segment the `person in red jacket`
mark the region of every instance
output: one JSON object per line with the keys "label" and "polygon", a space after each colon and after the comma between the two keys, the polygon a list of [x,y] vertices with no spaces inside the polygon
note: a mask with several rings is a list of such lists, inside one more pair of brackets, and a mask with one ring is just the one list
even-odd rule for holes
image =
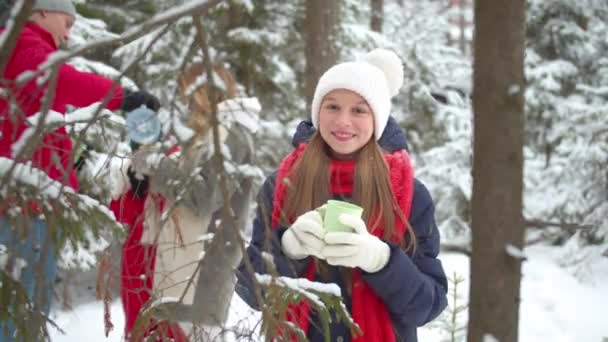
{"label": "person in red jacket", "polygon": [[[200,238],[215,221],[213,217],[219,209],[213,204],[201,207],[200,202],[214,203],[215,192],[210,188],[200,188],[192,181],[189,191],[180,192],[181,200],[174,208],[175,200],[169,191],[163,191],[157,184],[175,180],[180,176],[161,168],[146,174],[137,167],[139,157],[147,153],[147,148],[140,148],[136,136],[130,136],[133,155],[131,160],[121,165],[120,175],[114,183],[117,189],[110,207],[119,221],[128,226],[128,235],[122,246],[121,273],[121,296],[125,317],[125,338],[129,341],[141,341],[143,336],[157,335],[156,340],[169,339],[178,342],[189,342],[188,334],[197,335],[190,325],[175,321],[141,321],[142,311],[153,303],[158,303],[160,298],[180,298],[183,305],[193,305],[197,278],[190,283],[183,281],[196,273],[198,261],[203,250],[203,243]],[[166,154],[175,158],[175,168],[183,168],[185,160],[201,167],[210,179],[215,179],[204,166],[203,157],[211,137],[211,106],[208,85],[202,86],[190,95],[188,91],[206,72],[202,63],[195,63],[185,68],[178,78],[178,90],[190,113],[188,125],[195,133],[191,144],[182,150],[175,147]],[[225,88],[217,97],[220,114],[233,101],[237,101],[237,84],[231,73],[224,66],[217,65],[213,69]],[[249,194],[246,190],[249,186],[247,181],[241,181],[239,189],[232,196],[239,196],[246,204],[231,200],[238,216],[248,215]],[[227,143],[227,147],[237,162],[242,163],[250,157],[244,144]],[[224,121],[221,136],[247,140],[252,138],[239,128],[229,126],[228,122]],[[200,199],[193,199],[189,192],[203,193]],[[160,133],[144,138],[158,141]],[[161,223],[162,218],[169,212],[169,221]],[[150,177],[156,186],[150,189]],[[143,174],[137,174],[132,170],[137,170]]]}
{"label": "person in red jacket", "polygon": [[[24,132],[29,126],[26,119],[40,112],[48,85],[48,80],[37,77],[24,84],[17,84],[16,79],[25,72],[35,71],[53,55],[68,39],[76,17],[75,7],[70,0],[35,0],[31,16],[21,32],[1,76],[0,91],[3,95],[0,99],[0,163],[27,162],[46,173],[49,177],[77,191],[78,183],[74,168],[71,164],[72,142],[65,128],[61,127],[43,137],[30,156],[25,158],[15,147]],[[4,213],[11,209],[10,202],[4,200],[0,209],[0,251],[6,250],[11,258],[25,260],[25,266],[20,270],[18,279],[28,294],[30,300],[45,313],[49,313],[56,273],[56,248],[39,248],[44,245],[53,245],[49,237],[62,227],[47,227],[45,220],[37,218],[39,203],[31,204],[29,227],[26,233],[12,227]],[[58,66],[55,93],[50,102],[50,109],[64,115],[68,106],[83,107],[107,99],[106,107],[111,110],[123,109],[127,112],[144,104],[155,111],[160,106],[158,100],[152,95],[144,91],[127,91],[109,79],[92,73],[82,72],[67,64]],[[0,342],[14,339],[14,324],[10,321],[0,322]],[[40,262],[43,275],[34,272]],[[42,256],[40,251],[50,251]],[[9,104],[8,98],[17,105]],[[0,27],[0,35],[5,30]],[[17,337],[18,342],[24,337]]]}
{"label": "person in red jacket", "polygon": [[[149,180],[148,176],[139,177],[129,166],[127,173],[130,185],[129,190],[110,203],[110,208],[115,214],[118,220],[129,228],[128,235],[122,246],[121,279],[121,294],[122,304],[125,316],[125,340],[130,341],[143,341],[145,337],[156,336],[156,340],[162,341],[168,339],[178,342],[189,342],[187,335],[177,322],[137,322],[139,316],[151,297],[154,289],[154,274],[157,245],[141,243],[144,230],[145,209],[147,201],[152,201],[157,205],[162,206],[165,201],[159,194],[149,194]],[[131,143],[135,152],[138,148],[137,144]]]}

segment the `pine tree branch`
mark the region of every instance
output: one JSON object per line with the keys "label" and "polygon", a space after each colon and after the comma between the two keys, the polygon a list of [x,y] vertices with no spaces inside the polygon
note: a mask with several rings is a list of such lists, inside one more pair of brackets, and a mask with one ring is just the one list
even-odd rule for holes
{"label": "pine tree branch", "polygon": [[13,154],[14,161],[9,170],[4,173],[0,185],[3,186],[8,183],[13,172],[17,166],[17,160],[26,160],[30,158],[35,149],[40,143],[44,137],[43,133],[45,129],[46,119],[49,115],[52,104],[52,100],[54,99],[56,90],[58,75],[58,66],[51,70],[49,85],[46,89],[45,94],[42,100],[40,112],[40,117],[37,122],[33,133],[29,138],[25,147],[21,149],[14,156]]}

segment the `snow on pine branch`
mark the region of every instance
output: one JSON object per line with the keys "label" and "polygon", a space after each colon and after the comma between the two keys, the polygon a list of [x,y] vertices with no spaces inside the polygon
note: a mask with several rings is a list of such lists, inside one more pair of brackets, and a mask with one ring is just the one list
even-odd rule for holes
{"label": "snow on pine branch", "polygon": [[[206,73],[205,73],[198,76],[195,80],[186,90],[185,97],[189,98],[197,91],[209,83],[209,80]],[[219,75],[214,71],[213,74],[214,86],[223,92],[227,92],[227,86]]]}
{"label": "snow on pine branch", "polygon": [[313,291],[339,297],[342,295],[340,289],[335,283],[328,284],[313,282],[307,279],[301,278],[275,277],[265,274],[260,274],[256,273],[255,275],[257,280],[260,284],[268,286],[275,284],[288,288],[300,294],[315,303],[319,307],[325,307],[319,296],[309,291]]}
{"label": "snow on pine branch", "polygon": [[[102,214],[111,221],[116,222],[115,216],[107,207],[102,205],[96,200],[88,196],[76,193],[72,188],[65,186],[59,182],[50,178],[41,170],[32,166],[30,161],[26,163],[16,163],[16,166],[10,179],[12,184],[16,186],[27,185],[36,188],[44,203],[44,200],[57,200],[67,207],[72,207],[75,203],[77,209],[85,211],[94,210]],[[3,177],[11,168],[15,161],[4,157],[0,157],[0,177]],[[6,197],[8,189],[3,187],[1,197]],[[74,201],[68,201],[68,197],[73,197]],[[67,203],[73,203],[71,206]]]}
{"label": "snow on pine branch", "polygon": [[192,0],[180,5],[176,6],[161,13],[156,15],[149,20],[128,30],[120,36],[127,37],[136,36],[141,33],[150,31],[150,28],[173,22],[178,18],[185,16],[190,16],[194,14],[201,14],[200,12],[205,11],[223,1],[220,0]]}
{"label": "snow on pine branch", "polygon": [[[282,310],[286,309],[283,306],[286,294],[289,298],[295,295],[303,297],[309,301],[315,309],[321,320],[324,331],[329,331],[329,324],[332,319],[329,311],[332,310],[336,313],[338,321],[344,322],[359,335],[361,334],[360,328],[353,320],[342,300],[340,288],[335,283],[328,284],[315,282],[302,278],[274,277],[268,274],[263,274],[254,273],[256,279],[262,286],[266,286],[270,290],[278,288],[279,292],[273,291],[266,299],[265,305],[271,308]],[[263,253],[263,257],[268,260],[269,263],[273,263],[272,256],[268,253]],[[265,334],[272,333],[272,332],[266,330]]]}
{"label": "snow on pine branch", "polygon": [[[46,115],[42,115],[42,113],[37,113],[29,117],[28,117],[27,121],[30,125],[22,134],[11,146],[11,156],[14,158],[19,155],[28,144],[30,140],[34,135],[38,126],[43,125],[44,127],[55,126],[60,126],[65,123],[65,119],[61,113],[51,110]],[[40,121],[44,118],[44,122]]]}
{"label": "snow on pine branch", "polygon": [[83,241],[79,241],[75,247],[69,244],[65,246],[60,253],[61,257],[58,261],[58,266],[63,269],[78,270],[84,271],[93,269],[97,262],[97,258],[96,254],[103,251],[111,245],[103,236],[95,236],[95,234],[89,230],[83,230]]}
{"label": "snow on pine branch", "polygon": [[[98,108],[103,104],[101,102],[97,102],[85,107],[79,108],[65,115],[65,120],[66,124],[71,124],[78,123],[89,122],[95,119],[104,118],[110,118],[115,121],[119,124],[125,125],[126,121],[121,117],[113,114],[113,112],[105,108],[103,105],[101,109]],[[97,116],[94,115],[98,112]]]}
{"label": "snow on pine branch", "polygon": [[[27,118],[27,122],[30,127],[26,128],[20,137],[11,145],[11,156],[14,158],[20,154],[33,136],[37,127],[41,125],[46,128],[52,131],[62,126],[80,123],[88,123],[96,119],[105,118],[110,117],[119,124],[124,124],[124,120],[121,120],[110,111],[104,108],[99,113],[96,118],[95,116],[101,103],[97,102],[88,106],[76,110],[68,114],[64,115],[51,109],[46,116],[41,113],[37,113]],[[43,122],[40,121],[44,118]]]}
{"label": "snow on pine branch", "polygon": [[255,96],[250,98],[235,98],[226,100],[218,104],[219,120],[222,124],[238,122],[239,124],[243,126],[252,133],[256,133],[260,127],[259,114],[261,111],[261,105],[259,101]]}

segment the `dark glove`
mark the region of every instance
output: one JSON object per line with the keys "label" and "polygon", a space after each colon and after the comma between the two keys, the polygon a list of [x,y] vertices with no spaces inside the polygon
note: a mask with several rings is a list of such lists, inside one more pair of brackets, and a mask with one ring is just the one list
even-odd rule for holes
{"label": "dark glove", "polygon": [[[93,149],[91,146],[85,143],[86,146],[85,149],[76,156],[76,160],[74,164],[74,169],[78,172],[80,172],[83,168],[86,162],[90,157],[91,152]],[[78,152],[77,150],[76,153]]]}
{"label": "dark glove", "polygon": [[153,95],[143,90],[130,92],[132,91],[124,89],[123,92],[123,99],[121,107],[122,111],[129,112],[143,105],[150,109],[154,111],[158,111],[160,107],[160,103],[158,99]]}
{"label": "dark glove", "polygon": [[131,190],[134,196],[139,199],[144,199],[147,194],[149,187],[149,177],[144,174],[142,179],[139,179],[135,172],[129,167],[127,171],[127,175],[128,175],[131,186]]}

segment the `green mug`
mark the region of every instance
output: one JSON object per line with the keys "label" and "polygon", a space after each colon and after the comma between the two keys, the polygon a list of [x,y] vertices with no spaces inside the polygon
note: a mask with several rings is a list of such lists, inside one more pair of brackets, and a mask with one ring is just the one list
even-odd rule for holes
{"label": "green mug", "polygon": [[353,231],[352,227],[342,224],[338,219],[340,214],[349,214],[357,217],[361,217],[364,209],[354,204],[348,202],[336,200],[328,200],[326,204],[319,208],[323,217],[324,227],[328,232],[351,232]]}

